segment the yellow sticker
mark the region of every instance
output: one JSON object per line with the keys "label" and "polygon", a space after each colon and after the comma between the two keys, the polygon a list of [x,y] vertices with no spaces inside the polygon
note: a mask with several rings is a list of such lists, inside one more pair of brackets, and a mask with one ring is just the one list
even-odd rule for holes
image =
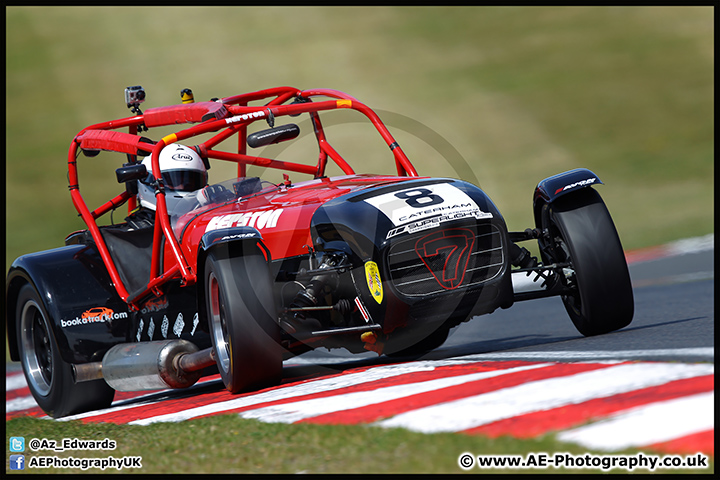
{"label": "yellow sticker", "polygon": [[352,101],[350,100],[337,100],[336,103],[337,108],[352,108]]}
{"label": "yellow sticker", "polygon": [[378,304],[381,304],[383,299],[383,289],[379,269],[376,263],[371,261],[365,263],[366,280],[371,294]]}

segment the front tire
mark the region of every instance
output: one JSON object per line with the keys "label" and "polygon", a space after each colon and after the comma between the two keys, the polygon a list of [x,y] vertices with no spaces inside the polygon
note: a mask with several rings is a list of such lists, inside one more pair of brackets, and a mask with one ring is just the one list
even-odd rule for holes
{"label": "front tire", "polygon": [[571,263],[571,267],[561,280],[573,289],[574,293],[562,296],[562,300],[569,315],[578,331],[585,336],[604,334],[624,327],[631,323],[634,312],[634,303],[632,287],[626,260],[616,229],[609,213],[599,194],[593,189],[587,188],[560,198],[549,204],[544,205],[542,211],[542,227],[550,235],[540,244],[544,263]]}
{"label": "front tire", "polygon": [[207,315],[212,342],[216,353],[216,360],[221,377],[228,391],[235,393],[245,390],[265,387],[279,384],[282,377],[282,349],[280,345],[280,332],[272,290],[272,282],[268,266],[263,254],[255,245],[241,244],[216,247],[208,254],[205,264],[205,292]]}
{"label": "front tire", "polygon": [[71,365],[62,359],[57,341],[40,295],[33,285],[27,283],[19,291],[16,313],[17,329],[17,339],[20,351],[23,370],[31,393],[38,404],[49,416],[55,418],[110,407],[115,391],[102,380],[97,380],[79,383],[74,383]]}

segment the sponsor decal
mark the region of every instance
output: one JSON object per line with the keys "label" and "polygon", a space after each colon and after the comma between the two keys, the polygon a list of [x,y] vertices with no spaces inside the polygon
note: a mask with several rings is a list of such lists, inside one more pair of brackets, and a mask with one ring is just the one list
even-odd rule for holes
{"label": "sponsor decal", "polygon": [[354,301],[357,307],[366,323],[370,323],[370,317],[361,300],[360,297],[356,297]]}
{"label": "sponsor decal", "polygon": [[241,234],[227,235],[218,240],[219,241],[231,240],[236,239],[258,238],[259,238],[258,234],[256,233],[245,233]]}
{"label": "sponsor decal", "polygon": [[401,223],[427,217],[445,213],[446,212],[453,212],[459,210],[464,210],[471,209],[473,204],[471,203],[460,203],[458,204],[448,205],[419,210],[409,214],[400,216],[399,220]]}
{"label": "sponsor decal", "polygon": [[556,194],[560,193],[560,192],[575,188],[576,187],[589,185],[595,182],[596,178],[590,178],[588,179],[579,181],[561,188],[557,189],[555,193]]}
{"label": "sponsor decal", "polygon": [[265,111],[257,111],[251,112],[246,114],[238,115],[232,117],[225,120],[226,124],[230,124],[248,120],[253,119],[261,118],[266,115]]}
{"label": "sponsor decal", "polygon": [[284,209],[275,209],[273,210],[268,210],[224,215],[213,217],[207,225],[205,231],[206,233],[213,230],[243,226],[253,227],[259,230],[272,228],[276,227],[279,218]]}
{"label": "sponsor decal", "polygon": [[405,233],[411,233],[436,227],[442,223],[453,220],[471,217],[478,219],[492,218],[492,214],[481,210],[471,197],[453,185],[444,183],[433,185],[429,185],[392,192],[364,200],[381,211],[397,228],[391,229],[386,238],[390,238]]}
{"label": "sponsor decal", "polygon": [[[168,335],[180,338],[186,326],[186,323],[184,319],[184,313],[179,312],[173,323],[167,315],[163,315],[163,320],[159,323],[160,335],[165,339],[169,338]],[[155,323],[152,317],[149,320],[141,318],[138,324],[138,328],[135,337],[139,343],[141,341],[146,321],[148,326],[147,333],[149,340],[153,340],[156,327]],[[192,328],[189,333],[193,337],[199,323],[199,317],[198,313],[195,313],[192,322]]]}
{"label": "sponsor decal", "polygon": [[167,339],[167,335],[169,326],[169,321],[167,315],[165,315],[162,321],[161,326],[161,333],[163,338]]}
{"label": "sponsor decal", "polygon": [[379,269],[376,263],[372,261],[369,261],[365,263],[366,280],[371,294],[378,304],[381,304],[383,299],[383,289]]}
{"label": "sponsor decal", "polygon": [[152,340],[153,338],[155,328],[155,324],[154,321],[151,316],[149,321],[148,332],[148,336],[149,340]]}
{"label": "sponsor decal", "polygon": [[173,332],[178,338],[181,336],[184,326],[183,314],[179,313],[173,326]]}
{"label": "sponsor decal", "polygon": [[61,320],[61,326],[62,328],[80,325],[85,325],[95,323],[100,323],[111,322],[115,320],[124,319],[128,318],[128,312],[118,312],[106,307],[94,307],[84,312],[81,316],[68,320]]}
{"label": "sponsor decal", "polygon": [[423,236],[415,244],[416,253],[434,277],[440,286],[447,290],[452,290],[462,284],[472,250],[474,245],[475,237],[474,233],[467,229],[447,229]]}
{"label": "sponsor decal", "polygon": [[387,234],[386,239],[389,239],[398,235],[405,233],[409,234],[439,226],[442,223],[454,220],[472,217],[476,219],[492,218],[493,214],[484,212],[476,208],[475,210],[461,211],[449,214],[438,216],[407,224],[397,228],[391,229]]}
{"label": "sponsor decal", "polygon": [[154,298],[145,303],[141,311],[142,314],[147,314],[147,313],[160,311],[169,308],[169,302],[166,296],[162,295],[164,296]]}
{"label": "sponsor decal", "polygon": [[192,337],[193,336],[194,336],[195,331],[199,323],[199,316],[196,312],[193,318],[193,327],[190,333]]}
{"label": "sponsor decal", "polygon": [[194,160],[193,156],[189,154],[181,152],[176,152],[172,157],[172,159],[177,161],[190,162]]}

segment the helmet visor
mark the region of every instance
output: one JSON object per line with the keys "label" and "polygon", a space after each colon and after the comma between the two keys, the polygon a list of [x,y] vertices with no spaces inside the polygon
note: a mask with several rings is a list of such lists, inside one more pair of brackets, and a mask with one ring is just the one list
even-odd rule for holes
{"label": "helmet visor", "polygon": [[167,187],[172,190],[188,192],[199,190],[207,185],[207,172],[203,172],[196,170],[171,170],[162,173],[164,182]]}

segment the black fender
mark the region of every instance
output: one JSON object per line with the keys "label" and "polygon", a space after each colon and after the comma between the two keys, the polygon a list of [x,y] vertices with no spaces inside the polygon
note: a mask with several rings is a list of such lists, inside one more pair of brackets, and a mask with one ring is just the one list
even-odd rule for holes
{"label": "black fender", "polygon": [[205,233],[202,237],[198,246],[197,263],[197,280],[196,285],[197,309],[200,321],[204,328],[208,325],[205,306],[205,288],[204,267],[207,256],[211,250],[219,248],[259,248],[264,254],[269,264],[271,260],[271,255],[269,250],[263,242],[261,233],[255,227],[242,226],[237,227],[225,228],[210,231]]}
{"label": "black fender", "polygon": [[241,226],[239,227],[225,228],[213,230],[206,233],[202,236],[199,248],[204,252],[223,244],[228,244],[233,242],[252,241],[258,241],[262,242],[262,235],[255,227]]}
{"label": "black fender", "polygon": [[105,352],[114,345],[128,340],[131,316],[126,303],[118,296],[100,256],[92,245],[69,245],[59,248],[25,255],[16,259],[9,270],[6,282],[6,320],[10,358],[15,361],[19,361],[19,348],[17,341],[16,309],[19,290],[26,284],[32,284],[38,291],[51,321],[62,358],[65,362],[77,364],[101,360]]}
{"label": "black fender", "polygon": [[[450,318],[466,318],[471,310],[477,314],[488,313],[498,306],[509,307],[512,303],[512,289],[508,262],[504,262],[493,285],[456,291],[410,296],[398,290],[392,279],[390,258],[393,247],[442,229],[434,226],[466,225],[469,221],[476,225],[496,229],[502,249],[502,259],[509,258],[506,225],[504,219],[487,194],[478,187],[461,180],[446,178],[425,178],[405,180],[369,188],[338,197],[325,203],[317,209],[311,220],[311,229],[317,251],[342,251],[347,252],[353,266],[351,273],[357,293],[373,320],[382,325],[385,332],[390,332],[411,317],[413,323],[441,321]],[[439,197],[435,194],[411,195],[397,195],[396,192],[406,191],[428,192],[437,186],[452,187],[451,203],[436,208],[434,203],[427,207],[411,205],[417,197]],[[404,212],[392,218],[395,201],[418,210],[403,208]],[[383,286],[378,295],[369,289],[372,278]],[[398,198],[387,204],[385,198]]]}
{"label": "black fender", "polygon": [[546,178],[538,183],[535,190],[533,198],[533,209],[535,221],[535,225],[539,228],[541,224],[540,215],[543,205],[548,204],[560,197],[594,185],[603,183],[596,174],[588,169],[582,168],[571,170]]}
{"label": "black fender", "polygon": [[263,252],[268,262],[272,261],[269,249],[265,245],[261,234],[255,227],[242,226],[237,227],[225,228],[210,231],[205,233],[202,237],[198,247],[197,263],[198,267],[198,275],[201,273],[200,270],[204,264],[209,251],[218,248],[230,248],[234,245],[246,244],[253,245],[257,245]]}

